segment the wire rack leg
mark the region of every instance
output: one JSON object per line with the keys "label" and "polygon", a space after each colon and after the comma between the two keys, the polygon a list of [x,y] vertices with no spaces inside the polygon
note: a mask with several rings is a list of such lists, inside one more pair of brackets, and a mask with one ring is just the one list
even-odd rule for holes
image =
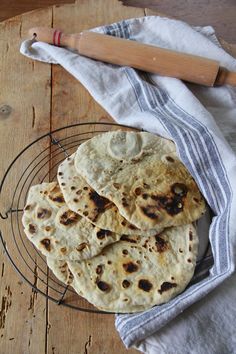
{"label": "wire rack leg", "polygon": [[69,285],[67,285],[60,299],[58,300],[57,305],[58,305],[62,304],[63,301],[66,293],[68,289]]}

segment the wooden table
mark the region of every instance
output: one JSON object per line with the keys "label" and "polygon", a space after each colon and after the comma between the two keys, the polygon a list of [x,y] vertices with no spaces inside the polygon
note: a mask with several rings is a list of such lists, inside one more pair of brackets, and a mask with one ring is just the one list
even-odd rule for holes
{"label": "wooden table", "polygon": [[[223,38],[230,43],[236,43],[236,20],[235,22],[236,14],[236,1],[232,0],[184,0],[180,0],[173,2],[173,0],[121,0],[123,4],[143,8],[148,8],[182,20],[192,25],[204,26],[205,25],[211,25],[215,28],[217,35]],[[76,0],[38,0],[34,1],[30,0],[0,0],[0,22],[6,19],[31,10],[45,7],[50,5],[66,3],[72,3]]]}
{"label": "wooden table", "polygon": [[[84,122],[88,120],[98,121],[103,120],[110,121],[108,114],[99,106],[95,102],[81,84],[59,66],[52,66],[31,60],[20,55],[19,50],[20,42],[27,37],[27,31],[30,27],[40,25],[53,26],[72,33],[126,18],[147,15],[152,11],[136,8],[124,8],[121,3],[116,0],[79,0],[74,4],[60,5],[33,11],[8,20],[0,24],[0,53],[1,57],[0,86],[0,132],[1,156],[0,165],[1,177],[11,161],[21,149],[38,136],[60,127],[76,122]],[[0,353],[9,354],[40,354],[44,353],[59,354],[121,354],[127,352],[122,343],[114,327],[114,316],[81,313],[55,304],[34,291],[19,277],[6,257],[1,247],[0,261],[1,291],[0,316]],[[7,197],[0,203],[0,213],[7,208],[8,202]],[[0,225],[0,231],[7,232],[3,220]],[[18,176],[11,176],[12,186],[16,181]],[[136,353],[136,350],[129,350],[130,353]],[[37,271],[34,279],[37,283]]]}

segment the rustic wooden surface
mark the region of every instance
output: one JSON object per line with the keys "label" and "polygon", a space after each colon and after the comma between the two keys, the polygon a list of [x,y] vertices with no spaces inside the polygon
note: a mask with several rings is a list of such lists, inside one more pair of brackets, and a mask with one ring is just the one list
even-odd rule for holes
{"label": "rustic wooden surface", "polygon": [[[23,15],[0,24],[0,97],[0,140],[1,148],[0,170],[1,178],[10,161],[15,157],[19,150],[40,134],[45,133],[50,129],[50,99],[51,95],[50,78],[50,66],[42,65],[23,58],[18,51],[19,44],[24,36],[24,30],[35,23],[43,21],[50,26],[51,22],[51,10],[47,9],[27,15]],[[46,305],[45,298],[34,293],[27,284],[23,282],[5,256],[3,256],[1,247],[0,262],[1,266],[0,315],[0,353],[44,353],[45,347],[45,327],[46,319],[45,315]],[[6,208],[9,200],[1,200],[1,211]],[[15,175],[9,183],[15,184],[19,176]],[[3,221],[0,228],[2,232],[7,232]]]}
{"label": "rustic wooden surface", "polygon": [[[81,1],[71,5],[61,5],[36,11],[13,18],[0,24],[0,53],[1,58],[0,79],[0,147],[1,151],[0,170],[2,176],[9,163],[18,152],[22,148],[38,136],[58,127],[77,122],[109,120],[108,114],[98,106],[81,84],[59,66],[52,66],[30,60],[20,54],[19,49],[20,42],[27,37],[27,30],[32,26],[42,24],[56,27],[73,32],[134,16],[143,16],[144,10],[130,8],[124,11],[123,5],[115,0],[89,0]],[[127,352],[120,339],[114,327],[114,316],[81,313],[55,304],[36,293],[26,284],[22,280],[4,255],[1,247],[0,264],[1,287],[0,292],[1,299],[0,306],[0,353],[9,354],[40,354],[44,353],[61,354],[76,354],[91,353],[96,354],[117,353],[121,354]],[[1,200],[1,211],[7,207],[8,200]],[[1,232],[6,232],[5,222],[1,222]],[[12,176],[12,185],[16,183],[18,176]],[[129,350],[131,354],[136,350]]]}
{"label": "rustic wooden surface", "polygon": [[121,0],[126,5],[150,8],[161,13],[163,13],[168,16],[177,18],[187,22],[192,25],[203,26],[210,25],[214,27],[218,36],[223,38],[230,43],[236,43],[236,20],[235,22],[236,14],[236,0],[180,0],[176,1],[170,0]]}
{"label": "rustic wooden surface", "polygon": [[[38,136],[49,131],[74,122],[83,122],[87,120],[100,121],[109,121],[110,117],[92,98],[80,83],[59,66],[52,66],[33,61],[20,55],[18,50],[20,42],[26,37],[27,30],[32,26],[43,24],[47,26],[53,26],[69,32],[73,32],[130,17],[154,14],[151,10],[128,7],[124,9],[121,3],[116,0],[78,0],[77,4],[61,5],[39,10],[10,19],[0,24],[0,149],[2,158],[0,160],[0,177],[18,151]],[[27,284],[23,282],[4,255],[1,247],[0,254],[0,275],[1,279],[0,290],[0,353],[9,354],[68,354],[111,354],[134,353],[138,351],[125,349],[114,327],[114,317],[101,315],[80,313],[62,306],[59,307],[33,291]],[[1,208],[7,207],[7,200],[1,200]],[[49,4],[48,0],[41,0],[40,5]],[[4,222],[1,222],[0,230],[4,233]],[[17,176],[12,176],[12,185],[17,180]],[[229,51],[235,48],[227,44]],[[5,3],[2,1],[0,7]]]}
{"label": "rustic wooden surface", "polygon": [[[230,43],[236,43],[236,20],[235,22],[236,14],[236,0],[180,0],[176,1],[170,0],[123,0],[123,4],[145,8],[151,8],[167,15],[181,19],[193,25],[212,25],[216,29],[217,35],[223,38]],[[75,0],[34,0],[36,1],[28,0],[0,0],[0,21],[28,11],[49,5],[64,3],[73,3]]]}

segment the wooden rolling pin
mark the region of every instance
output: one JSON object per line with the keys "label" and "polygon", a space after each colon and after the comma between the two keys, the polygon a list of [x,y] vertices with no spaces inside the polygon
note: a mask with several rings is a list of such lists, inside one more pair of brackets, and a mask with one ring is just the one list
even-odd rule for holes
{"label": "wooden rolling pin", "polygon": [[29,29],[29,36],[34,36],[36,40],[41,41],[59,46],[65,46],[77,50],[79,54],[91,58],[105,62],[123,66],[128,66],[145,71],[158,74],[164,76],[168,76],[178,78],[187,81],[207,86],[222,85],[226,84],[236,86],[236,72],[229,71],[225,68],[221,67],[218,61],[209,59],[202,57],[179,52],[141,43],[134,41],[111,36],[88,31],[84,31],[78,34],[65,34],[58,30],[42,27],[37,27]]}

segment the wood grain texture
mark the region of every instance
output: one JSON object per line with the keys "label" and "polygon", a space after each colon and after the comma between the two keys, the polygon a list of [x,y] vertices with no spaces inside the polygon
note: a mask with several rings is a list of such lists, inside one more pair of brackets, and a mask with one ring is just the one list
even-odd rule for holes
{"label": "wood grain texture", "polygon": [[[40,10],[14,18],[2,23],[0,31],[1,43],[1,95],[0,100],[1,150],[7,158],[1,160],[1,175],[18,151],[28,143],[40,135],[50,130],[76,122],[84,122],[88,120],[99,121],[112,121],[108,115],[92,98],[80,83],[59,66],[50,66],[42,63],[33,61],[20,55],[18,51],[19,43],[26,35],[28,28],[43,23],[48,26],[55,26],[61,28],[68,28],[72,31],[79,31],[84,28],[88,28],[134,16],[142,16],[144,12],[138,9],[125,11],[121,4],[115,1],[81,1],[74,5],[57,6],[44,10]],[[115,329],[113,315],[101,315],[81,313],[47,301],[44,297],[32,291],[30,287],[21,280],[6,258],[1,254],[0,264],[2,277],[1,288],[0,331],[0,353],[16,354],[21,353],[28,354],[49,353],[60,354],[91,353],[95,354],[108,353],[127,353]],[[7,209],[9,205],[7,194],[1,202],[1,211]],[[37,282],[37,268],[32,276],[32,282]],[[1,222],[1,231],[6,234],[5,222]],[[18,173],[13,177],[12,184],[18,179]],[[24,163],[17,172],[24,168]],[[131,354],[136,350],[129,350]],[[23,265],[22,270],[27,272]]]}
{"label": "wood grain texture", "polygon": [[126,5],[131,6],[135,6],[143,8],[150,8],[166,15],[172,17],[185,21],[191,25],[202,26],[210,25],[214,27],[218,36],[231,43],[236,43],[236,20],[235,22],[236,14],[236,0],[197,0],[199,1],[191,0],[180,0],[176,1],[168,0],[163,1],[159,0],[123,0],[122,2]]}
{"label": "wood grain texture", "polygon": [[[30,26],[42,20],[50,26],[51,22],[51,10],[45,9],[27,16],[23,15],[0,24],[0,142],[1,157],[0,162],[0,173],[1,177],[10,162],[24,146],[37,137],[50,129],[50,102],[51,98],[50,77],[50,67],[35,63],[19,54],[19,43],[25,35],[25,30]],[[38,296],[18,275],[3,252],[1,246],[0,261],[1,272],[0,303],[0,353],[10,353],[39,354],[44,353],[45,343],[45,329],[46,319],[45,315],[46,301],[42,296]],[[15,185],[18,178],[18,174],[9,176],[8,184],[9,188],[1,197],[0,212],[6,211],[10,205],[11,186]],[[7,226],[10,221],[1,221],[0,229],[4,235],[10,232]],[[23,170],[24,166],[18,166],[19,175]],[[37,272],[35,268],[35,274],[32,274],[33,282]],[[22,269],[27,273],[27,268],[23,265]]]}
{"label": "wood grain texture", "polygon": [[0,21],[2,21],[6,19],[11,18],[17,15],[33,10],[47,7],[51,5],[58,4],[70,3],[74,3],[74,1],[72,0],[34,0],[36,1],[28,0],[1,0],[0,3]]}
{"label": "wood grain texture", "polygon": [[[1,151],[0,168],[0,176],[2,176],[7,166],[21,148],[40,135],[54,129],[76,122],[94,121],[111,122],[111,118],[93,99],[80,83],[59,66],[51,66],[28,59],[19,54],[19,44],[26,35],[28,28],[38,25],[54,26],[69,32],[78,32],[84,29],[94,27],[126,18],[151,14],[149,10],[136,9],[128,7],[124,8],[121,3],[115,0],[80,0],[75,4],[55,6],[44,10],[39,10],[11,19],[0,24],[0,147]],[[114,327],[114,315],[107,315],[87,314],[63,307],[46,300],[43,296],[34,292],[17,274],[0,248],[0,353],[13,354],[107,354],[139,353],[134,350],[126,351]],[[0,9],[6,4],[21,11],[28,11],[30,7],[24,7],[24,2],[36,7],[40,4],[49,5],[51,0],[43,0],[34,2],[23,0],[16,2],[1,0]],[[6,211],[9,206],[9,201],[7,190],[0,202],[0,212]],[[9,194],[18,177],[14,174],[9,182]],[[0,230],[4,233],[8,232],[5,221],[1,221]],[[37,267],[32,275],[32,281],[37,283]],[[141,5],[150,5],[153,1],[143,1]],[[229,50],[236,50],[225,42]],[[18,170],[19,174],[25,165],[21,165]]]}
{"label": "wood grain texture", "polygon": [[[130,6],[135,6],[143,8],[151,8],[156,10],[161,13],[181,19],[193,25],[211,25],[216,29],[217,35],[223,38],[230,43],[236,43],[236,39],[235,35],[236,31],[236,4],[235,0],[197,0],[199,1],[191,0],[179,0],[174,2],[171,0],[160,1],[162,0],[123,0],[123,3]],[[0,5],[0,21],[14,16],[21,13],[42,7],[48,6],[53,4],[68,3],[73,3],[73,0],[38,0],[34,1],[30,0],[1,0]]]}

